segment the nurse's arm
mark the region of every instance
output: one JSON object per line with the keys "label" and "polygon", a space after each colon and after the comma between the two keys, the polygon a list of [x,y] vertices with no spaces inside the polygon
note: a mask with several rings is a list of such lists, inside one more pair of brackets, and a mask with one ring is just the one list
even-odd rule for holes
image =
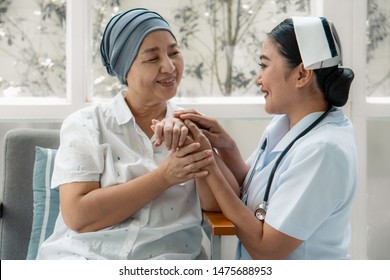
{"label": "nurse's arm", "polygon": [[[207,180],[205,180],[205,177],[200,177],[196,179],[196,185],[197,191],[199,195],[202,209],[206,211],[222,211],[209,185]],[[216,162],[219,169],[223,175],[228,184],[238,198],[240,194],[239,186],[236,179],[233,174],[230,170],[225,164],[223,160],[219,156],[219,155],[214,152],[214,159]]]}
{"label": "nurse's arm", "polygon": [[[213,150],[213,158],[225,179],[236,195],[238,197],[240,193],[239,185],[235,177],[231,171],[220,157],[211,146],[209,141],[205,135],[200,132],[193,123],[187,120],[185,124],[192,124],[197,131],[196,138],[195,140],[189,137],[186,138],[185,146],[195,141],[200,144],[199,151],[204,150]],[[221,211],[221,210],[207,182],[201,177],[197,177],[199,178],[195,178],[196,188],[199,196],[202,209],[206,211]]]}
{"label": "nurse's arm", "polygon": [[227,218],[232,221],[236,228],[236,235],[253,259],[284,259],[294,251],[303,241],[287,235],[275,229],[266,223],[258,220],[253,213],[237,196],[229,186],[229,185],[217,166],[215,164],[207,166],[209,173],[204,179],[208,184],[222,211]]}
{"label": "nurse's arm", "polygon": [[[253,259],[284,259],[294,251],[303,241],[294,238],[276,230],[269,225],[258,220],[250,209],[243,203],[229,183],[215,160],[213,163],[204,167],[210,174],[202,179],[209,188],[214,197],[218,203],[220,208],[224,214],[236,227],[236,235],[245,247]],[[185,123],[194,137],[198,142],[201,134],[198,128],[193,123]]]}

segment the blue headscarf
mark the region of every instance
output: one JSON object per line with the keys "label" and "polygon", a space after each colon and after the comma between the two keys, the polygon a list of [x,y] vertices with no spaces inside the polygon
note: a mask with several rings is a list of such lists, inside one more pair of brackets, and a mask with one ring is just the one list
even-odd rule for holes
{"label": "blue headscarf", "polygon": [[147,35],[156,30],[165,30],[170,32],[175,39],[175,37],[168,23],[157,13],[141,8],[137,8],[115,15],[108,23],[102,37],[100,48],[101,56],[103,64],[106,68],[109,75],[117,77],[121,84],[127,85],[126,78],[127,74],[133,63],[138,53],[140,46]]}

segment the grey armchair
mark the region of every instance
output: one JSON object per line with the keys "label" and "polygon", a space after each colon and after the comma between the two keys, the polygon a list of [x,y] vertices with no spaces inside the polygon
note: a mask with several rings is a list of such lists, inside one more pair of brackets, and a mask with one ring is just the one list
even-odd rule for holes
{"label": "grey armchair", "polygon": [[[8,132],[4,137],[2,162],[3,160],[2,181],[0,187],[0,196],[1,200],[0,215],[0,260],[21,260],[26,259],[28,250],[33,220],[33,174],[36,146],[55,149],[59,147],[59,130],[31,129],[15,129]],[[235,235],[235,228],[233,224],[224,217],[222,213],[217,213],[203,212],[203,228],[210,241],[210,255],[211,259],[217,259],[221,258],[221,237],[227,235]]]}
{"label": "grey armchair", "polygon": [[30,129],[15,129],[10,131],[5,135],[3,145],[2,181],[0,187],[1,206],[0,211],[0,259],[5,260],[20,259],[18,260],[26,259],[32,226],[33,212],[33,192],[32,185],[33,171],[35,156],[35,146],[47,148],[58,148],[59,144],[59,130]]}

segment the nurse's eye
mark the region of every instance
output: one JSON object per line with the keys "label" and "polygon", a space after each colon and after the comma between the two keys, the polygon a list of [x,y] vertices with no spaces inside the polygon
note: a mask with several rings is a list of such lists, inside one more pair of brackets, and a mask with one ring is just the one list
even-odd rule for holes
{"label": "nurse's eye", "polygon": [[261,69],[264,69],[268,66],[263,63],[258,63],[258,65],[259,65]]}

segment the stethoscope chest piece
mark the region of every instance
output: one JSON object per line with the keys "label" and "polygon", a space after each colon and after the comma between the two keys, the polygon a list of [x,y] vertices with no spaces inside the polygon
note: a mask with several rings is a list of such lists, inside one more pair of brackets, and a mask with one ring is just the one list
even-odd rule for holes
{"label": "stethoscope chest piece", "polygon": [[[299,139],[305,135],[318,124],[321,120],[325,118],[332,108],[332,106],[330,106],[327,111],[326,111],[296,137],[283,151],[277,159],[271,171],[267,184],[263,200],[263,202],[256,207],[254,213],[256,218],[262,222],[265,220],[268,203],[269,196],[271,187],[276,170],[283,158],[293,145]],[[267,139],[266,137],[261,147],[256,160],[249,177],[248,181],[244,187],[243,196],[245,198],[245,202],[248,196],[247,191],[253,177],[259,159],[264,151],[267,144]]]}
{"label": "stethoscope chest piece", "polygon": [[260,204],[259,204],[256,208],[254,212],[255,216],[258,220],[263,222],[265,220],[266,214],[266,204],[262,203]]}

